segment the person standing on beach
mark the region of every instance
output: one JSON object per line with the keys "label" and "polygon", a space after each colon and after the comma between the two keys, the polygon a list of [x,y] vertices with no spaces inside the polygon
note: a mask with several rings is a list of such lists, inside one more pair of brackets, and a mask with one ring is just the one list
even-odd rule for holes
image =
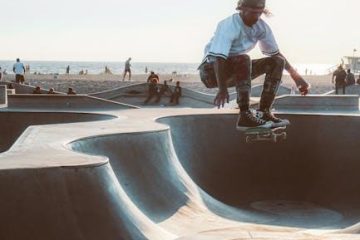
{"label": "person standing on beach", "polygon": [[25,72],[25,67],[23,63],[21,63],[19,57],[18,59],[17,57],[16,62],[13,66],[13,71],[15,74],[15,82],[18,83],[23,84],[25,80],[24,76]]}
{"label": "person standing on beach", "polygon": [[353,73],[352,74],[350,69],[348,69],[347,72],[346,81],[346,85],[348,86],[355,85],[355,77]]}
{"label": "person standing on beach", "polygon": [[70,67],[69,64],[66,68],[66,74],[70,74]]}
{"label": "person standing on beach", "polygon": [[129,82],[131,79],[131,63],[130,65],[131,58],[127,58],[129,59],[125,62],[125,69],[123,75],[123,80],[124,82],[127,73],[129,73]]}
{"label": "person standing on beach", "polygon": [[[275,98],[276,93],[280,85],[284,68],[288,71],[295,82],[298,89],[302,95],[307,95],[310,86],[297,72],[290,64],[288,60],[281,54],[270,27],[261,17],[262,14],[271,15],[265,7],[266,0],[239,0],[236,9],[240,11],[219,22],[215,34],[205,48],[205,56],[199,68],[201,79],[208,88],[218,87],[218,92],[214,100],[214,104],[219,108],[229,101],[228,87],[236,86],[237,95],[237,101],[240,111],[236,127],[239,130],[245,130],[252,127],[263,127],[267,128],[285,126],[289,124],[289,120],[284,120],[277,117],[271,112],[271,107]],[[251,80],[266,73],[259,109],[256,114],[252,113],[249,108],[251,85]],[[246,54],[255,47],[258,42],[263,54],[269,57],[253,60]]]}
{"label": "person standing on beach", "polygon": [[341,87],[343,94],[345,94],[346,80],[347,74],[345,70],[343,69],[342,65],[338,65],[340,66],[335,71],[332,76],[332,83],[336,82],[335,83],[335,94],[338,94],[338,91]]}
{"label": "person standing on beach", "polygon": [[0,81],[2,81],[3,76],[2,69],[0,66]]}

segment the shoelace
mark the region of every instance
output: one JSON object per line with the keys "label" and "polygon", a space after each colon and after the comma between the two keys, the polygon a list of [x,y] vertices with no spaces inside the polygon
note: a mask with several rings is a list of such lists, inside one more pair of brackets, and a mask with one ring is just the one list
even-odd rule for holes
{"label": "shoelace", "polygon": [[261,119],[254,116],[251,112],[247,112],[247,115],[251,120],[256,122],[257,123],[262,124],[267,123],[265,121]]}

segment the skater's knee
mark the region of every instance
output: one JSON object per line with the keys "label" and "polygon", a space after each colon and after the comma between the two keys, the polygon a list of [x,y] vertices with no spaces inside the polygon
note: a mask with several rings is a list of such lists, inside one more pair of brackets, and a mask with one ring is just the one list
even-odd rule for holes
{"label": "skater's knee", "polygon": [[240,63],[246,65],[250,66],[251,62],[251,59],[249,55],[245,54],[241,55],[231,57],[231,61],[236,64]]}
{"label": "skater's knee", "polygon": [[272,56],[271,59],[275,67],[276,66],[284,68],[285,66],[286,61],[285,58],[284,58],[281,56]]}

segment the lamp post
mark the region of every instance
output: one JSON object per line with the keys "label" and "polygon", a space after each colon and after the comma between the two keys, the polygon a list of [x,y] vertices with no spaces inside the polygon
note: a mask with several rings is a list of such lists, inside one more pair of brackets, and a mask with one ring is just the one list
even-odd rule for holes
{"label": "lamp post", "polygon": [[353,69],[351,69],[354,73],[357,69],[357,59],[355,59],[355,54],[357,51],[357,50],[355,47],[353,50],[353,57],[351,67]]}

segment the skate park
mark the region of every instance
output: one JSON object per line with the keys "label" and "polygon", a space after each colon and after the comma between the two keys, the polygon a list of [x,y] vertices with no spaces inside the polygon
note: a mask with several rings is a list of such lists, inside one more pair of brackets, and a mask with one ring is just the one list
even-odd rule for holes
{"label": "skate park", "polygon": [[[360,186],[357,133],[360,123],[358,86],[353,86],[351,95],[336,96],[329,94],[304,96],[283,94],[276,99],[274,107],[279,114],[293,123],[287,128],[288,140],[277,143],[265,142],[246,144],[242,133],[234,130],[238,109],[230,108],[219,110],[211,106],[212,96],[196,94],[189,89],[182,106],[165,108],[162,104],[143,107],[140,103],[142,98],[133,96],[143,85],[111,92],[88,95],[68,96],[30,95],[25,92],[7,96],[5,86],[1,90],[1,124],[0,185],[1,239],[224,239],[360,239]],[[254,95],[253,104],[258,99]]]}

